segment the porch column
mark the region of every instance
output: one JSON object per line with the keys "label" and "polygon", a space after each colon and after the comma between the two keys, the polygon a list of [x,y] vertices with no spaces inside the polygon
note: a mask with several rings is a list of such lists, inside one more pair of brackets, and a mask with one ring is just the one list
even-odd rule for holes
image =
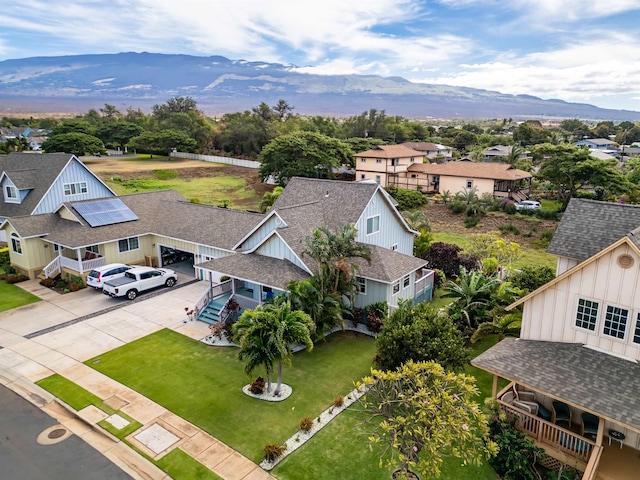
{"label": "porch column", "polygon": [[78,269],[77,269],[79,273],[83,273],[81,250],[78,247],[76,250],[78,266]]}
{"label": "porch column", "polygon": [[596,443],[599,447],[603,445],[604,433],[605,421],[604,419],[599,417],[598,430],[596,438]]}
{"label": "porch column", "polygon": [[494,374],[493,376],[492,387],[492,398],[497,398],[498,388],[498,376]]}

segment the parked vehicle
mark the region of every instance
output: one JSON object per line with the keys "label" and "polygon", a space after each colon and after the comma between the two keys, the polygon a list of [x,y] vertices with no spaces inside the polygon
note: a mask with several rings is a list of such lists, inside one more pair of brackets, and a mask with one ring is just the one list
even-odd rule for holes
{"label": "parked vehicle", "polygon": [[104,283],[103,288],[103,293],[112,297],[125,297],[131,301],[136,298],[140,292],[163,286],[172,287],[177,281],[177,275],[175,271],[170,269],[139,266],[126,271],[122,277],[114,279]]}
{"label": "parked vehicle", "polygon": [[537,210],[541,209],[541,205],[540,202],[528,200],[526,200],[521,202],[515,203],[515,206],[516,210]]}
{"label": "parked vehicle", "polygon": [[96,289],[102,289],[104,282],[124,276],[124,273],[133,267],[119,263],[112,263],[93,269],[89,274],[87,278],[87,285]]}

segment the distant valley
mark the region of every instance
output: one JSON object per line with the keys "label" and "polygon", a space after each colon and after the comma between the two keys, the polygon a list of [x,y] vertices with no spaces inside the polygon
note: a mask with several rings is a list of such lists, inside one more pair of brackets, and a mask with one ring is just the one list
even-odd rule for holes
{"label": "distant valley", "polygon": [[220,56],[203,57],[144,53],[113,54],[26,58],[0,62],[0,115],[17,115],[22,112],[81,112],[111,103],[121,110],[131,107],[145,110],[172,97],[189,96],[195,99],[202,110],[210,116],[249,109],[263,101],[271,105],[283,98],[301,114],[335,116],[349,116],[374,108],[395,115],[417,118],[530,118],[549,117],[640,121],[640,112],[599,108],[592,105],[542,99],[526,95],[509,95],[491,91],[453,86],[414,83],[402,78],[358,75],[333,75],[329,76],[301,73],[295,66],[228,59]]}

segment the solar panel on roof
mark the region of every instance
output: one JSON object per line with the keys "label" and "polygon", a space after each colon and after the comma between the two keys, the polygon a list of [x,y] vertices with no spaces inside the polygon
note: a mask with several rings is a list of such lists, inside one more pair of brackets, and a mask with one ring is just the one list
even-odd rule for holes
{"label": "solar panel on roof", "polygon": [[107,199],[74,204],[74,208],[91,227],[103,226],[137,220],[139,218],[119,199]]}

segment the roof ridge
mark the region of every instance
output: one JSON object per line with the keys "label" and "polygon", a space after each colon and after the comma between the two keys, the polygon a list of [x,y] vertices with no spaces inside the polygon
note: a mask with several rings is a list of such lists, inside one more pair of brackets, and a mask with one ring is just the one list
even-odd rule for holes
{"label": "roof ridge", "polygon": [[314,200],[310,201],[298,204],[280,207],[279,207],[275,210],[283,210],[304,206],[306,206],[319,203],[319,200]]}

